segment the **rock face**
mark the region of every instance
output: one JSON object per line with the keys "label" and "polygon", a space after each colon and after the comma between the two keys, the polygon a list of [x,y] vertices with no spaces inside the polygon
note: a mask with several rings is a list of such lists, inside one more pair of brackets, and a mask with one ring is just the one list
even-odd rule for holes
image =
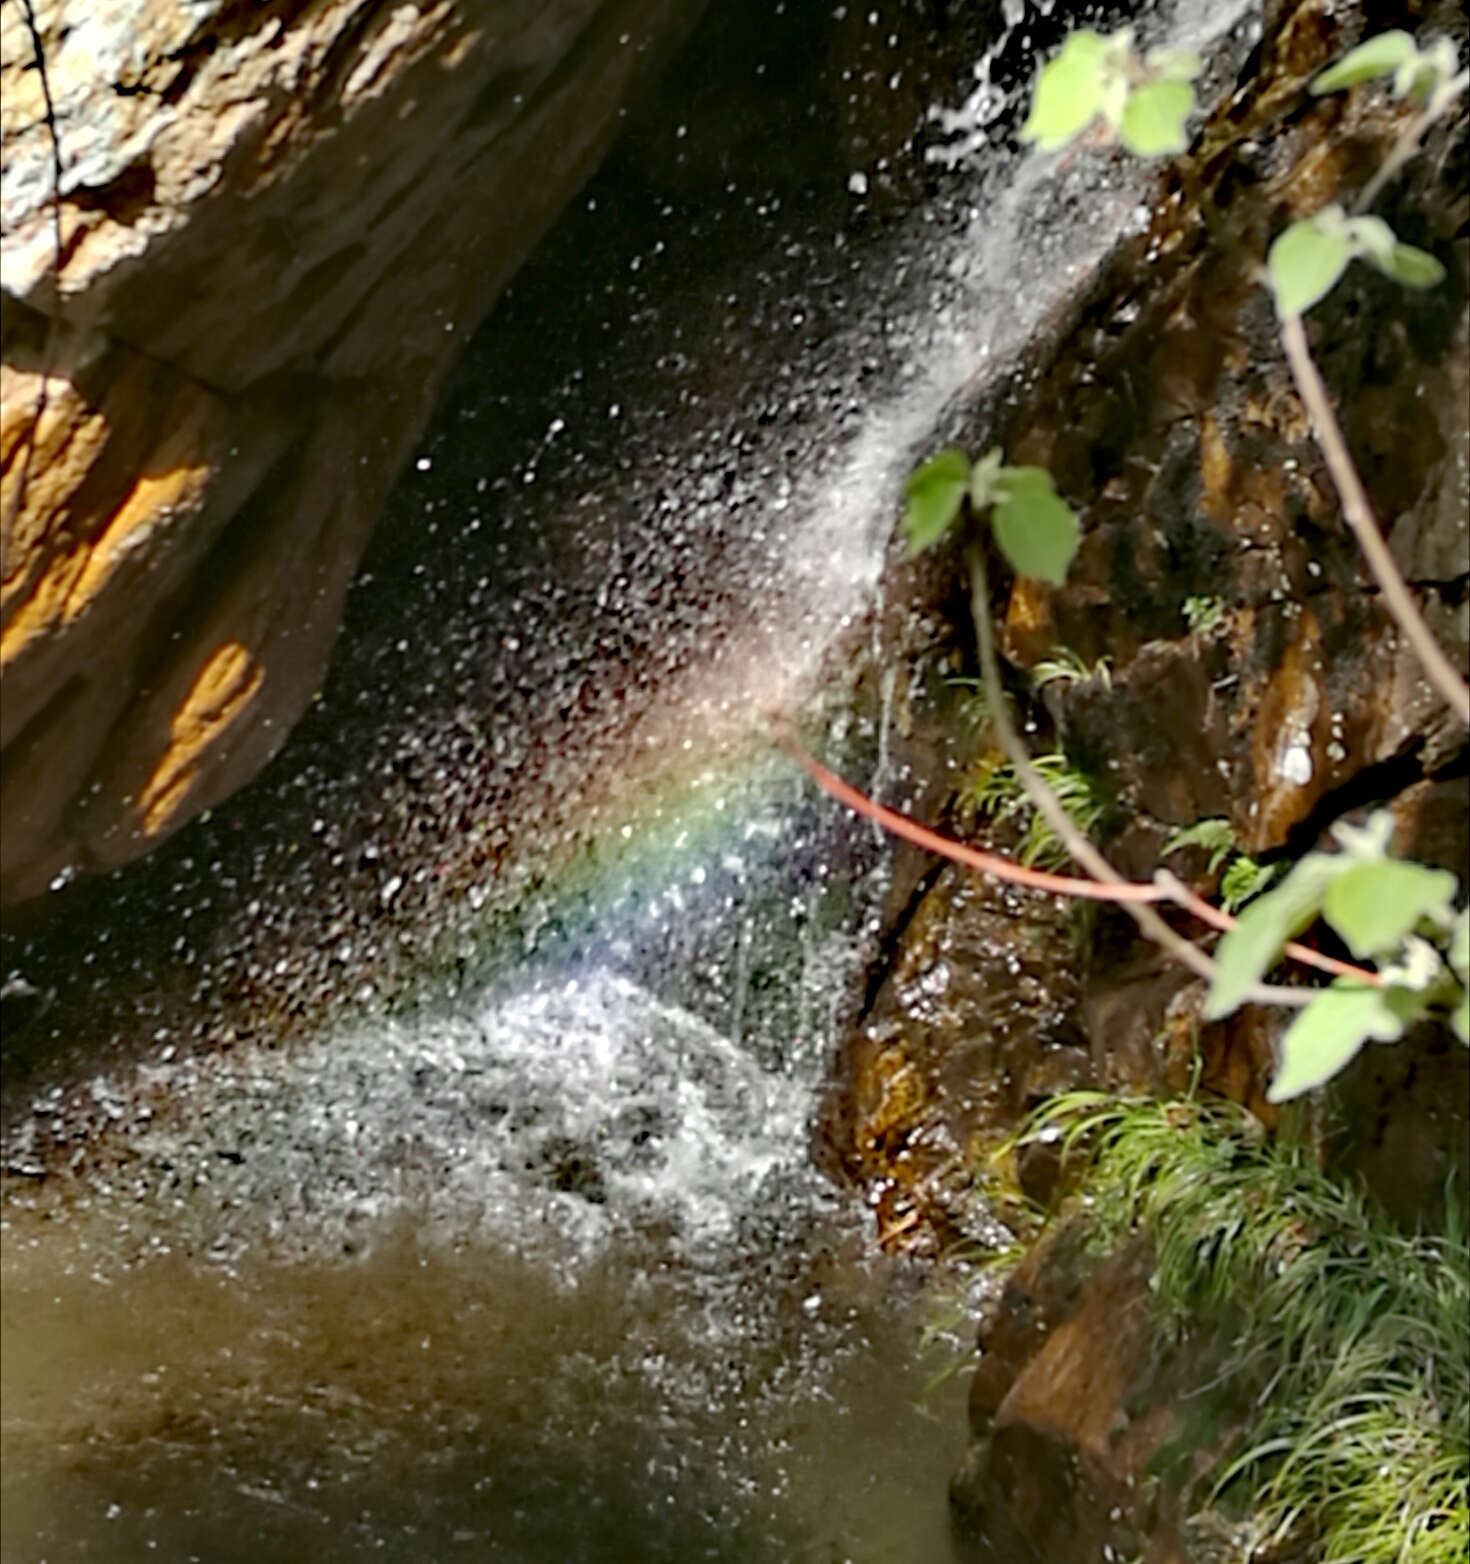
{"label": "rock face", "polygon": [[1169,1403],[1190,1384],[1191,1351],[1160,1352],[1149,1323],[1150,1254],[1142,1241],[1098,1266],[1087,1263],[1075,1229],[1064,1227],[1035,1247],[1011,1278],[981,1328],[982,1360],[971,1389],[969,1412],[973,1444],[951,1490],[966,1556],[978,1564],[1137,1558],[1152,1564],[1182,1564],[1184,1556],[1173,1509],[1149,1480],[1149,1461],[1176,1429],[1177,1418]]}
{"label": "rock face", "polygon": [[[1311,99],[1306,80],[1365,32],[1360,20],[1289,4],[1278,9],[1238,89],[1218,108],[1196,147],[1188,182],[1166,170],[1148,227],[1126,240],[1059,334],[975,420],[968,447],[1047,467],[1082,517],[1082,546],[1064,586],[1011,580],[995,562],[991,610],[1036,748],[1056,745],[1101,797],[1101,843],[1125,874],[1148,878],[1175,829],[1222,817],[1247,853],[1270,860],[1300,855],[1334,819],[1364,805],[1391,804],[1402,851],[1466,873],[1465,733],[1428,687],[1370,580],[1292,385],[1256,268],[1276,232],[1331,201],[1352,202],[1402,124],[1383,94]],[[1072,1085],[1175,1094],[1198,1082],[1277,1120],[1265,1097],[1281,1016],[1252,1007],[1213,1025],[1200,1020],[1204,986],[1141,942],[1128,922],[985,884],[902,853],[888,942],[863,1019],[846,1041],[820,1134],[828,1164],[868,1193],[888,1243],[941,1249],[964,1237],[982,1156],[1037,1101]],[[1443,287],[1413,296],[1358,267],[1307,322],[1378,516],[1440,642],[1463,670],[1470,650],[1466,394],[1470,323],[1466,308],[1465,120],[1461,113],[1407,169],[1379,208],[1401,237],[1435,252],[1448,270]],[[1145,1276],[1127,1256],[1054,1314],[1055,1333],[1010,1354],[990,1343],[976,1388],[975,1444],[953,1495],[978,1559],[1086,1561],[1111,1556],[1180,1557],[1142,1501],[1141,1465],[1152,1439],[1107,1418],[1146,1365],[1133,1323]],[[1393,1049],[1367,1049],[1339,1087],[1353,1130],[1348,1160],[1390,1210],[1411,1224],[1431,1214],[1453,1169],[1465,1179],[1467,1053],[1442,1027],[1424,1026]],[[915,690],[973,671],[973,629],[953,587],[927,591],[935,565],[895,564],[889,595],[916,600],[939,626],[927,644],[895,654]],[[951,754],[950,799],[927,802],[964,831],[966,774],[987,763],[984,731],[971,724],[968,763],[952,703],[933,697],[906,712],[915,754]],[[1373,27],[1458,27],[1449,14],[1408,7],[1374,15]],[[1168,858],[1208,895],[1218,888],[1202,856]],[[948,577],[963,578],[957,544]]]}
{"label": "rock face", "polygon": [[[1203,134],[1196,172],[1229,238],[1217,241],[1168,173],[1148,229],[1126,240],[1060,334],[975,421],[973,449],[1003,444],[1009,460],[1046,466],[1082,517],[1082,546],[1063,587],[1011,579],[995,565],[992,613],[1040,749],[1056,745],[1102,797],[1101,838],[1112,861],[1133,877],[1152,875],[1172,831],[1220,816],[1246,851],[1267,860],[1300,854],[1334,818],[1364,804],[1393,803],[1403,851],[1466,873],[1465,734],[1428,687],[1373,587],[1290,382],[1255,262],[1285,222],[1360,188],[1398,129],[1382,95],[1310,100],[1304,81],[1360,33],[1303,6],[1282,17],[1249,74]],[[1141,1091],[1182,1090],[1199,1055],[1204,1082],[1275,1120],[1262,1095],[1281,1015],[1248,1008],[1220,1024],[1199,1022],[1203,986],[1138,939],[1126,919],[1063,908],[1040,894],[979,885],[952,866],[901,865],[889,947],[863,1021],[847,1042],[822,1130],[829,1163],[871,1192],[891,1231],[953,1238],[976,1155],[1048,1092],[1081,1082]],[[1407,169],[1384,209],[1399,234],[1437,253],[1449,273],[1440,289],[1412,294],[1357,266],[1307,323],[1377,512],[1443,646],[1467,666],[1470,509],[1464,463],[1470,334],[1464,188],[1442,170],[1464,165],[1463,117]],[[889,594],[924,605],[930,641],[894,651],[921,691],[970,670],[974,648],[967,604],[938,581],[963,574],[957,550],[947,561],[895,564]],[[949,754],[948,805],[931,782],[926,808],[966,828],[965,776],[987,763],[985,734],[958,725],[952,697],[926,695],[904,713],[916,766]],[[1213,895],[1203,854],[1168,858]],[[1035,675],[1065,652],[1064,677]],[[1430,1158],[1442,1180],[1448,1141]]]}
{"label": "rock face", "polygon": [[272,756],[318,687],[352,571],[455,351],[608,145],[625,104],[698,14],[699,0],[449,0],[420,7],[365,0],[250,5],[134,0],[100,10],[76,0],[41,0],[34,39],[19,5],[3,10],[3,526],[0,901],[16,902],[77,871],[123,864],[246,781]]}

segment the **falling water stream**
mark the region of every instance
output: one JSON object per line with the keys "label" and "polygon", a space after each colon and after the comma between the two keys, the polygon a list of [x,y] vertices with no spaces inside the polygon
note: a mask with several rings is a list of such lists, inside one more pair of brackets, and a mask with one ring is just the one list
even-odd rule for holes
{"label": "falling water stream", "polygon": [[[870,1214],[813,1168],[808,1124],[835,1039],[857,1002],[885,881],[883,844],[818,800],[769,740],[773,708],[800,714],[875,788],[904,796],[884,762],[885,678],[874,662],[874,605],[903,471],[1063,302],[1117,233],[1138,219],[1145,175],[1107,156],[1052,169],[1010,151],[1018,86],[1060,23],[1021,0],[954,22],[917,140],[885,168],[848,168],[831,106],[809,97],[830,10],[715,5],[683,62],[466,352],[353,590],[338,656],[317,705],[266,777],[141,866],[64,896],[4,943],[5,971],[42,998],[6,1051],[3,1552],[6,1564],[69,1560],[768,1561],[922,1564],[951,1557],[944,1486],[964,1447],[963,1380],[919,1349],[934,1277],[875,1252]],[[921,71],[935,7],[888,5],[906,71]],[[1149,25],[1201,43],[1233,22],[1223,10]],[[710,82],[743,81],[743,106]]]}

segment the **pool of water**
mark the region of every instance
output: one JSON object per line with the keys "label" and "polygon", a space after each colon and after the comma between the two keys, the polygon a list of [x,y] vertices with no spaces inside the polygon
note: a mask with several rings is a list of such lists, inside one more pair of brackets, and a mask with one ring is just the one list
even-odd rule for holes
{"label": "pool of water", "polygon": [[953,1344],[921,1352],[921,1333],[934,1318],[933,1273],[877,1254],[865,1213],[820,1180],[805,1152],[811,1078],[796,1064],[767,1069],[695,1015],[651,998],[627,978],[586,970],[431,1021],[344,1033],[313,1053],[271,1051],[91,1085],[115,1117],[64,1196],[54,1182],[8,1201],[3,1234],[3,1555],[8,1560],[500,1559],[533,1561],[816,1560],[867,1564],[948,1558],[945,1484],[963,1446],[962,1377],[926,1382],[955,1361]]}

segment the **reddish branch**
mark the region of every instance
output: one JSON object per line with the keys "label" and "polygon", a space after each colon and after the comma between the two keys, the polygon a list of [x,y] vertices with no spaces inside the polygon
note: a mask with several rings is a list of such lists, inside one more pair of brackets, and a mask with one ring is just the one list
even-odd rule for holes
{"label": "reddish branch", "polygon": [[1044,872],[960,843],[870,799],[813,758],[788,731],[781,734],[783,744],[805,768],[822,789],[860,815],[874,820],[890,833],[917,846],[1010,883],[1065,896],[1113,902],[1158,902],[1166,899],[1165,891],[1153,884],[1131,883],[1116,885]]}
{"label": "reddish branch", "polygon": [[[855,812],[876,822],[890,834],[949,860],[1010,883],[1063,896],[1124,904],[1173,902],[1219,931],[1235,928],[1236,918],[1202,899],[1171,874],[1162,870],[1153,882],[1108,883],[1038,871],[1007,858],[966,845],[877,802],[821,764],[803,746],[784,722],[777,722],[778,739],[824,791]],[[1383,978],[1374,971],[1343,962],[1295,942],[1287,942],[1284,953],[1302,964],[1372,986],[1383,986]]]}

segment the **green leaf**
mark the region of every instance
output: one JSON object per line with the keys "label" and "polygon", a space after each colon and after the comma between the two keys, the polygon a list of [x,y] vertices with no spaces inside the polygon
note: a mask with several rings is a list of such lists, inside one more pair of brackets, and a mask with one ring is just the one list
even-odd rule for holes
{"label": "green leaf", "polygon": [[1385,274],[1409,287],[1425,288],[1437,285],[1445,277],[1445,269],[1433,255],[1398,241],[1391,227],[1382,219],[1370,215],[1349,219],[1344,226],[1352,253],[1363,257]]}
{"label": "green leaf", "polygon": [[951,447],[941,452],[919,467],[908,479],[906,485],[908,504],[902,526],[911,556],[920,553],[942,537],[956,518],[964,498],[970,475],[970,462],[962,451]]}
{"label": "green leaf", "polygon": [[1089,29],[1082,29],[1070,35],[1060,52],[1041,71],[1029,116],[1020,133],[1022,141],[1034,141],[1043,152],[1056,151],[1070,143],[1103,111],[1110,75],[1108,67],[1116,52],[1112,41]]}
{"label": "green leaf", "polygon": [[1422,289],[1435,286],[1443,280],[1446,274],[1445,268],[1435,256],[1414,247],[1396,241],[1385,257],[1380,257],[1376,252],[1367,257],[1385,274],[1407,287]]}
{"label": "green leaf", "polygon": [[1452,78],[1456,75],[1458,56],[1455,46],[1448,37],[1440,37],[1428,48],[1405,60],[1395,72],[1392,90],[1395,97],[1401,99],[1408,98],[1437,117],[1449,100],[1447,89],[1453,90]]}
{"label": "green leaf", "polygon": [[1450,1023],[1456,1034],[1463,1043],[1470,1045],[1470,992],[1462,992],[1460,999],[1450,1017]]}
{"label": "green leaf", "polygon": [[1205,1020],[1217,1020],[1233,1012],[1243,1000],[1246,991],[1274,965],[1286,943],[1316,918],[1328,886],[1347,864],[1341,856],[1313,853],[1301,860],[1278,887],[1254,901],[1240,914],[1236,927],[1225,935],[1214,955],[1220,969],[1212,985],[1203,1012]]}
{"label": "green leaf", "polygon": [[1448,959],[1450,965],[1462,982],[1470,983],[1470,908],[1460,910],[1454,924],[1448,948]]}
{"label": "green leaf", "polygon": [[1146,57],[1146,64],[1153,80],[1172,82],[1192,82],[1202,71],[1202,58],[1195,50],[1157,48],[1149,51]]}
{"label": "green leaf", "polygon": [[1119,133],[1124,145],[1138,156],[1149,157],[1180,153],[1187,149],[1189,139],[1184,125],[1195,106],[1194,90],[1187,81],[1161,80],[1136,90],[1129,96],[1121,118]]}
{"label": "green leaf", "polygon": [[1395,1041],[1426,1008],[1421,995],[1395,988],[1381,989],[1343,983],[1332,985],[1299,1014],[1283,1038],[1278,1068],[1266,1095],[1271,1102],[1282,1102],[1319,1087],[1339,1073],[1369,1040]]}
{"label": "green leaf", "polygon": [[1346,220],[1343,226],[1348,235],[1350,246],[1355,256],[1361,256],[1382,267],[1390,262],[1396,242],[1396,236],[1387,222],[1375,215],[1364,215]]}
{"label": "green leaf", "polygon": [[1054,480],[1047,468],[1031,465],[1018,466],[1004,466],[997,470],[994,489],[995,503],[1024,494],[1036,493],[1051,494],[1056,493]]}
{"label": "green leaf", "polygon": [[1470,85],[1470,73],[1458,70],[1458,49],[1450,38],[1441,36],[1419,53],[1416,59],[1401,66],[1395,77],[1394,92],[1398,98],[1410,97],[1431,118],[1439,119],[1452,101]]}
{"label": "green leaf", "polygon": [[1261,864],[1243,853],[1231,862],[1222,877],[1220,888],[1221,904],[1226,911],[1233,913],[1263,891],[1276,879],[1281,868],[1279,864]]}
{"label": "green leaf", "polygon": [[[999,548],[1017,574],[1041,579],[1061,586],[1079,542],[1079,524],[1069,507],[1055,494],[1050,476],[1041,469],[1004,469],[1002,473],[1002,493],[992,514],[992,525]],[[1031,473],[1041,473],[1045,484],[1031,480]],[[1018,475],[1026,475],[1020,482],[1014,481]]]}
{"label": "green leaf", "polygon": [[1340,229],[1324,230],[1319,213],[1316,218],[1296,222],[1286,229],[1271,246],[1268,256],[1268,272],[1276,300],[1278,314],[1283,320],[1301,314],[1323,298],[1337,282],[1352,257],[1352,245],[1348,234]]}
{"label": "green leaf", "polygon": [[1188,847],[1197,846],[1209,852],[1207,872],[1213,874],[1230,854],[1239,850],[1235,833],[1228,820],[1220,817],[1203,819],[1188,827],[1176,831],[1164,842],[1161,852],[1165,856]]}
{"label": "green leaf", "polygon": [[1404,31],[1395,29],[1367,40],[1317,76],[1309,87],[1315,96],[1335,92],[1381,76],[1397,73],[1404,64],[1417,58],[1418,51],[1412,36]]}
{"label": "green leaf", "polygon": [[1332,881],[1324,896],[1324,916],[1359,959],[1397,950],[1404,938],[1426,919],[1447,928],[1453,917],[1453,901],[1458,887],[1454,874],[1417,864],[1390,860],[1379,863],[1364,862],[1350,865]]}

